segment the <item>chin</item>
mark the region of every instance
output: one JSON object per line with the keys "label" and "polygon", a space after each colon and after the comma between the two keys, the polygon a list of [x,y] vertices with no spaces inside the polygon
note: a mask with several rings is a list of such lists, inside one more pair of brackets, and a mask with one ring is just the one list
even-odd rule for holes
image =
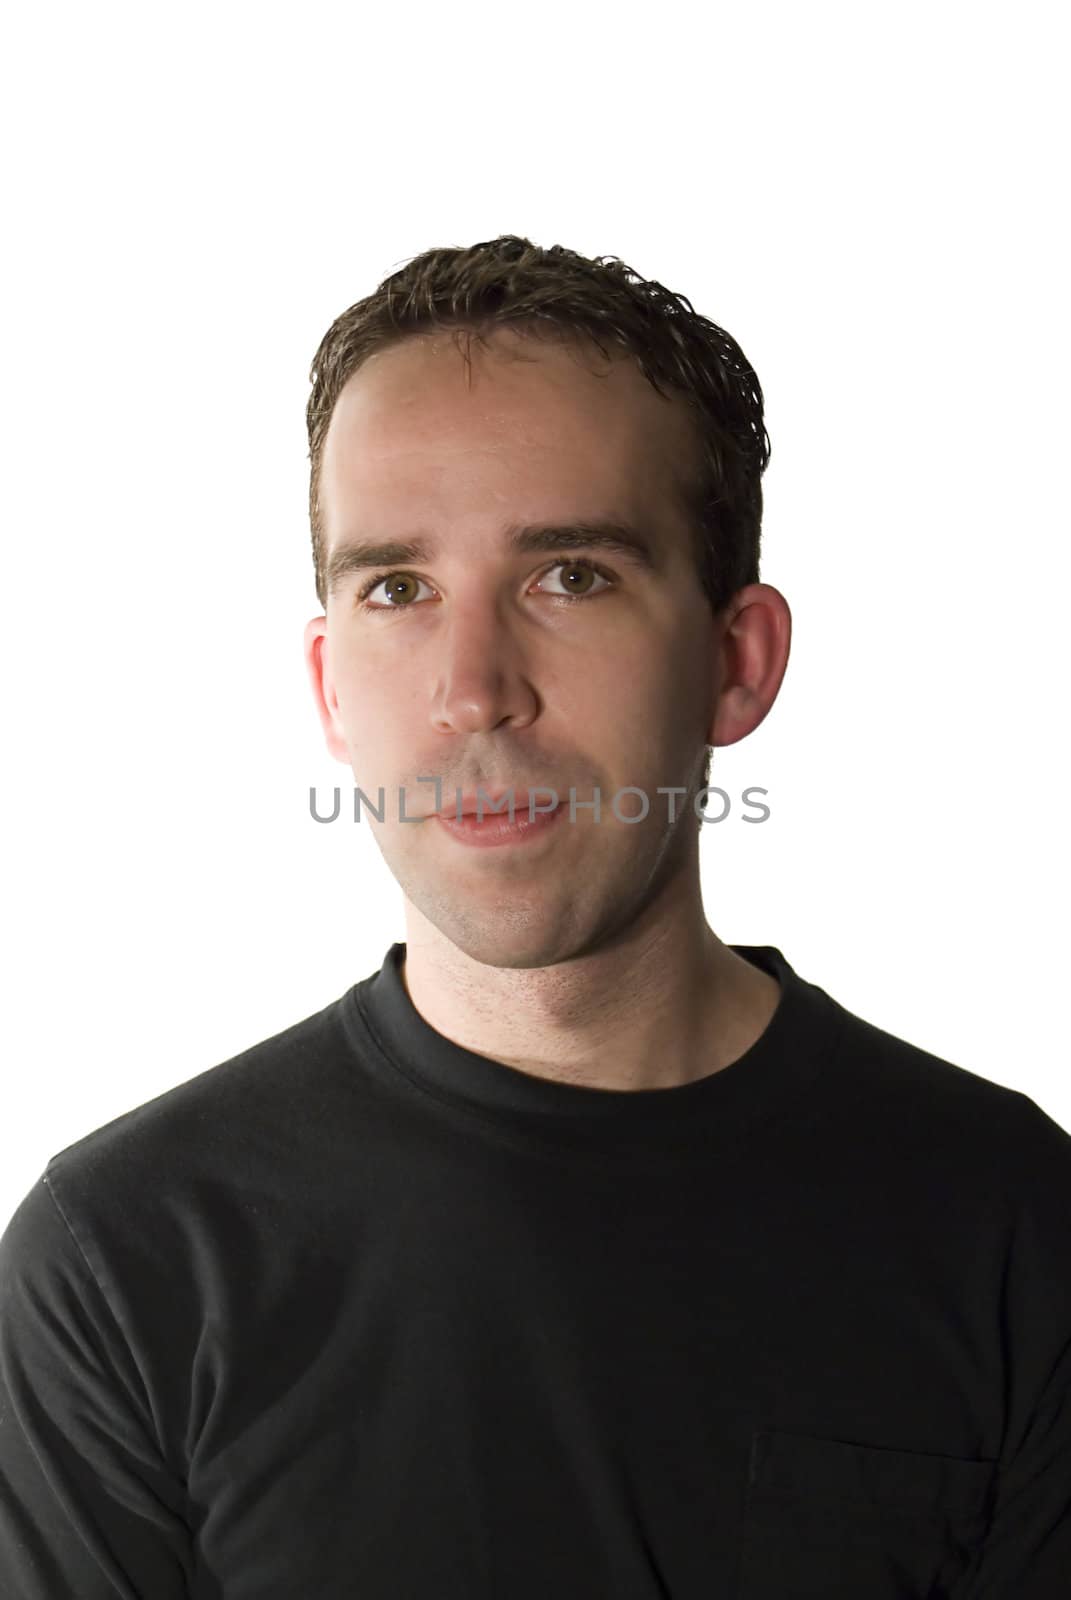
{"label": "chin", "polygon": [[410,897],[422,916],[447,940],[472,961],[497,969],[520,970],[535,969],[558,964],[572,953],[574,943],[561,913],[519,903],[499,900],[482,908],[473,901],[463,905],[454,900],[447,906]]}

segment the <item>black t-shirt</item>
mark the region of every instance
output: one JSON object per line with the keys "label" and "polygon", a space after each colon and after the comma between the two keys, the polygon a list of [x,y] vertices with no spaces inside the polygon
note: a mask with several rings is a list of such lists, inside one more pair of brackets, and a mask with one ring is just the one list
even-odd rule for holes
{"label": "black t-shirt", "polygon": [[379,971],[313,1016],[108,1123],[54,1156],[0,1238],[0,1594],[7,1600],[551,1600],[904,1600],[1058,1600],[1071,1592],[1071,1137],[1028,1097],[928,1054],[854,1016],[767,946],[733,948],[780,981],[782,998],[762,1037],[733,1065],[673,1088],[615,1093],[535,1077],[458,1047],[427,1025],[407,997],[396,943]]}

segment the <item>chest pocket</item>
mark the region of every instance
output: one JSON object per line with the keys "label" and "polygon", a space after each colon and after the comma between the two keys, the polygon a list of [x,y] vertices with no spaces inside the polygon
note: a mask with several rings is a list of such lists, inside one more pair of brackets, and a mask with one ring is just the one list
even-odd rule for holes
{"label": "chest pocket", "polygon": [[954,1600],[982,1545],[988,1524],[997,1463],[882,1448],[761,1428],[754,1433],[743,1519],[736,1600],[888,1600]]}

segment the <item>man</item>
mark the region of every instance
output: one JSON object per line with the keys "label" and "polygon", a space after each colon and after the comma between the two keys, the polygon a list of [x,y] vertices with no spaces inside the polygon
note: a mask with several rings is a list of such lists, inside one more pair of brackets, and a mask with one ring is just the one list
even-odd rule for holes
{"label": "man", "polygon": [[925,1596],[1054,1600],[1071,1582],[1071,1138],[1029,1099],[879,1031],[797,974],[776,946],[732,947],[706,924],[699,886],[700,817],[710,748],[743,739],[770,711],[788,662],[791,617],[783,596],[756,578],[765,441],[761,389],[734,340],[655,284],[637,285],[625,269],[508,236],[464,251],[429,251],[336,321],[317,351],[309,410],[313,544],[321,612],[306,628],[306,656],[329,750],[351,767],[379,846],[403,892],[406,933],[377,971],[314,1016],[117,1119],[55,1156],[8,1226],[0,1250],[0,1593],[14,1597],[432,1600],[679,1600]]}

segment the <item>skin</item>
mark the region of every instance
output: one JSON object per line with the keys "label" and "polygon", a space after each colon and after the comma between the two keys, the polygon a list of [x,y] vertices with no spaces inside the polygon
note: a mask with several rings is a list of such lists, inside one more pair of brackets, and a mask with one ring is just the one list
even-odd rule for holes
{"label": "skin", "polygon": [[[362,613],[355,597],[384,568],[346,575],[305,630],[305,657],[328,747],[373,801],[382,785],[388,804],[383,823],[362,812],[404,897],[407,953],[403,977],[415,1008],[435,1030],[470,1051],[543,1078],[617,1091],[672,1087],[721,1069],[742,1055],[764,1031],[781,995],[778,983],[729,950],[705,920],[700,889],[698,828],[693,805],[709,747],[733,744],[759,726],[780,690],[790,647],[791,615],[782,594],[766,583],[746,586],[715,618],[695,570],[675,477],[696,447],[691,416],[678,399],[659,396],[631,361],[498,329],[486,349],[472,342],[470,370],[448,334],[413,336],[365,361],[338,398],[323,449],[320,496],[327,551],[353,538],[434,540],[436,559],[388,569],[412,578],[400,597],[381,583],[368,598],[383,610]],[[409,817],[435,809],[430,773],[443,778],[442,804],[455,804],[455,789],[546,786],[586,801],[602,791],[602,820],[583,810],[524,845],[477,851],[458,842],[434,819],[398,821],[398,790],[404,789]],[[504,543],[507,523],[622,517],[658,540],[659,569],[651,574],[605,551],[511,553]],[[623,824],[612,814],[611,797],[631,784],[652,801],[645,821]],[[587,553],[613,584],[556,565]],[[674,823],[658,786],[685,786]],[[623,816],[643,809],[634,795],[619,802]],[[572,604],[555,596],[585,590]]]}

